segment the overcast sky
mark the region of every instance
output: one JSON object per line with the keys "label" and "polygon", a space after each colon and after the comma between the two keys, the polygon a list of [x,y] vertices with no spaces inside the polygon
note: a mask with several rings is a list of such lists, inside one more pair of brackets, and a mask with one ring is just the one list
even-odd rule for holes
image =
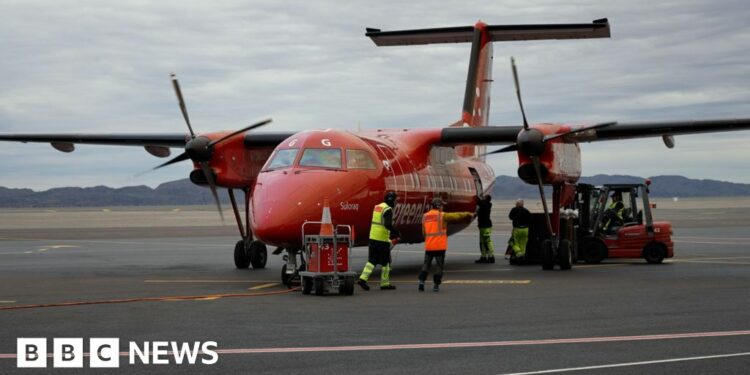
{"label": "overcast sky", "polygon": [[[264,130],[299,130],[331,127],[340,129],[445,126],[460,118],[470,44],[457,44],[403,47],[377,47],[363,35],[365,26],[387,30],[471,25],[480,19],[491,24],[557,23],[586,22],[605,17],[610,19],[612,39],[495,43],[492,125],[519,125],[520,119],[510,73],[509,56],[516,56],[526,111],[531,122],[590,122],[750,117],[750,8],[746,0],[706,1],[453,1],[431,2],[377,1],[20,1],[0,0],[0,132],[186,132],[169,80],[170,71],[178,74],[194,128],[198,131],[234,129],[269,116],[275,121]],[[191,163],[182,163],[137,178],[133,175],[162,162],[139,148],[82,145],[73,154],[63,154],[44,144],[0,144],[0,186],[46,189],[59,186],[152,185],[188,176]],[[583,174],[628,174],[645,176],[672,174],[750,183],[750,132],[676,137],[677,148],[668,150],[659,138],[582,145]],[[506,153],[490,159],[496,174],[515,175],[517,159]]]}

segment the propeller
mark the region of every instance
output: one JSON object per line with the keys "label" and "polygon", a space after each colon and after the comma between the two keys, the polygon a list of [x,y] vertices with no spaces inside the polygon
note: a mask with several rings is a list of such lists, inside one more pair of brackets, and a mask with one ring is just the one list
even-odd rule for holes
{"label": "propeller", "polygon": [[[556,234],[554,233],[544,191],[541,170],[540,156],[545,150],[545,142],[544,135],[538,130],[530,128],[524,111],[523,107],[517,70],[514,58],[511,56],[511,63],[516,92],[524,123],[524,129],[519,132],[516,143],[499,150],[496,152],[503,152],[515,150],[519,150],[530,158],[533,164],[537,180],[539,191],[543,206],[547,228],[553,239],[553,248],[557,245],[555,240]],[[515,145],[515,149],[511,148]]]}
{"label": "propeller", "polygon": [[186,160],[190,160],[198,164],[209,186],[222,221],[224,223],[224,218],[219,199],[213,172],[210,166],[210,161],[213,155],[215,146],[237,135],[263,126],[271,122],[271,119],[265,119],[240,129],[213,141],[204,136],[196,135],[191,125],[183,96],[180,87],[179,82],[173,72],[170,76],[180,109],[187,126],[190,133],[190,139],[185,146],[185,151],[168,161],[138,175],[140,175]]}
{"label": "propeller", "polygon": [[511,56],[511,64],[513,76],[517,97],[523,120],[523,130],[519,133],[516,143],[507,146],[503,148],[483,154],[488,155],[521,150],[524,154],[540,156],[544,152],[546,142],[559,138],[615,125],[618,122],[606,122],[574,129],[565,132],[545,136],[539,131],[529,127],[528,121],[523,106],[517,69],[514,58]]}

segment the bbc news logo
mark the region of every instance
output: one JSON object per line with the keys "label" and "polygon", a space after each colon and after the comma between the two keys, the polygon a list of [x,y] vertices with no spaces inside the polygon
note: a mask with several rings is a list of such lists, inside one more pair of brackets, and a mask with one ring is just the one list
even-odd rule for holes
{"label": "bbc news logo", "polygon": [[17,338],[17,368],[48,368],[48,358],[51,351],[52,367],[57,368],[84,368],[84,357],[89,357],[88,364],[90,368],[120,368],[120,357],[127,355],[129,364],[163,365],[170,364],[196,364],[211,365],[218,362],[217,343],[213,341],[200,342],[146,341],[140,344],[134,341],[129,342],[127,353],[120,353],[120,338],[89,338],[88,353],[84,353],[84,338],[52,338],[52,349],[48,352],[48,340],[44,338]]}

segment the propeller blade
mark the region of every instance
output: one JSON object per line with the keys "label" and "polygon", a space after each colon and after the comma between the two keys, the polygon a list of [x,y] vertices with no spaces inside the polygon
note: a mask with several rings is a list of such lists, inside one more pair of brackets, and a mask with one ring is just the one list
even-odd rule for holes
{"label": "propeller blade", "polygon": [[135,175],[137,177],[156,170],[166,166],[190,159],[187,153],[185,152],[184,152],[172,159],[151,169],[141,172]]}
{"label": "propeller blade", "polygon": [[520,86],[518,76],[516,65],[513,57],[511,57],[512,70],[516,91],[517,96],[522,115],[523,116],[524,128],[525,130],[529,130],[529,125],[525,113],[523,106],[522,101],[520,90]]}
{"label": "propeller blade", "polygon": [[542,182],[541,170],[539,158],[536,156],[530,156],[533,163],[536,174],[540,195],[542,202],[545,215],[546,222],[547,228],[550,234],[554,237],[555,235],[553,231],[551,220],[547,204]]}
{"label": "propeller blade", "polygon": [[221,218],[222,224],[224,224],[224,218],[219,199],[217,192],[216,185],[211,172],[208,162],[200,162],[200,166],[208,183],[210,188],[218,210]]}
{"label": "propeller blade", "polygon": [[558,134],[549,135],[544,137],[544,142],[569,135],[575,134],[591,130],[612,126],[617,124],[617,122],[606,122],[580,128],[576,129],[566,132]]}
{"label": "propeller blade", "polygon": [[490,155],[495,154],[507,152],[516,151],[518,150],[518,145],[514,143],[503,148],[493,151],[485,153],[482,156]]}
{"label": "propeller blade", "polygon": [[172,73],[171,76],[172,83],[176,94],[181,111],[184,118],[191,134],[192,138],[195,138],[195,134],[190,123],[184,99],[183,98],[179,84],[174,73]]}
{"label": "propeller blade", "polygon": [[273,121],[269,118],[253,124],[244,128],[231,133],[219,139],[213,141],[209,143],[209,147],[213,146],[219,143],[236,135],[265,125]]}

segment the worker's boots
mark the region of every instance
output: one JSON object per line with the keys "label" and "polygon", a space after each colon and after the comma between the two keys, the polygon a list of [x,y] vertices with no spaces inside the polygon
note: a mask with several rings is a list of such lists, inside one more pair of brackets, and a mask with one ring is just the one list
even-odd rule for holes
{"label": "worker's boots", "polygon": [[494,256],[491,256],[487,258],[487,263],[494,264],[495,262],[495,260]]}
{"label": "worker's boots", "polygon": [[489,261],[487,257],[486,256],[482,256],[477,260],[475,260],[475,263],[480,264],[489,263]]}
{"label": "worker's boots", "polygon": [[424,292],[425,288],[425,282],[421,280],[420,279],[418,286],[418,291],[423,292]]}
{"label": "worker's boots", "polygon": [[370,288],[367,282],[368,281],[366,281],[362,279],[358,279],[357,283],[363,290],[368,291],[370,290]]}
{"label": "worker's boots", "polygon": [[390,285],[390,284],[388,285],[381,285],[380,289],[383,290],[395,290],[396,288],[396,286],[394,285]]}

